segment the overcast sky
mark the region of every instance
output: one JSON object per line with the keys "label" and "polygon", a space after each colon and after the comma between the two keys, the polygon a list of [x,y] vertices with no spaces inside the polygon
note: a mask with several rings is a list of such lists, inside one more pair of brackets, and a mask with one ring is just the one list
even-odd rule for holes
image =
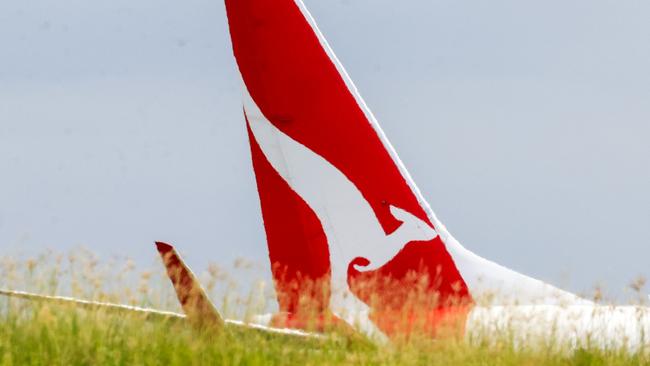
{"label": "overcast sky", "polygon": [[[650,272],[650,2],[639,0],[470,1],[466,0],[306,0],[311,11],[434,210],[462,244],[481,255],[525,273],[581,293],[603,283],[615,295],[634,278]],[[224,6],[220,0],[163,0],[59,1],[0,1],[0,184],[0,255],[31,255],[50,247],[63,252],[83,245],[103,257],[118,255],[134,258],[139,266],[151,266],[154,258],[153,240],[174,242],[198,273],[212,261],[226,266],[241,256],[266,266],[266,246],[243,121],[238,77],[228,38]]]}

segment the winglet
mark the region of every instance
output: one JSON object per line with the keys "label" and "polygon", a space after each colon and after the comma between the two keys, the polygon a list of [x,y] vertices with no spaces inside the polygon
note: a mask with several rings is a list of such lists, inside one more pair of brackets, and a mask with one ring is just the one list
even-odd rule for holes
{"label": "winglet", "polygon": [[189,321],[200,327],[208,327],[216,329],[222,329],[225,323],[218,311],[214,306],[192,272],[185,264],[174,248],[174,247],[166,243],[160,242],[156,242],[157,249],[161,256],[169,277],[173,285],[180,303]]}

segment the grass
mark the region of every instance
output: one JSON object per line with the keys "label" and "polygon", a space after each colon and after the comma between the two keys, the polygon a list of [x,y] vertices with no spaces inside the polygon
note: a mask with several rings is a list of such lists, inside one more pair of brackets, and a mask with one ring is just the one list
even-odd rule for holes
{"label": "grass", "polygon": [[[602,351],[585,349],[569,352],[550,352],[543,349],[516,348],[507,339],[487,344],[468,344],[465,340],[451,337],[437,340],[419,338],[384,346],[373,345],[364,341],[335,337],[319,340],[304,340],[231,330],[215,333],[194,329],[184,322],[146,319],[139,315],[125,316],[98,310],[82,310],[67,306],[32,303],[21,300],[0,299],[0,365],[351,365],[618,365],[650,365],[650,357],[645,354],[630,354],[620,351]],[[162,286],[158,290],[153,283],[168,284],[162,275],[124,275],[124,268],[112,264],[102,267],[90,256],[72,261],[65,257],[58,263],[40,259],[19,262],[6,259],[0,263],[0,287],[24,288],[49,293],[59,290],[79,297],[126,302],[134,304],[176,309],[173,304],[173,295]],[[74,284],[67,289],[64,283]]]}
{"label": "grass", "polygon": [[568,355],[529,350],[516,350],[506,342],[495,347],[472,346],[458,340],[426,341],[412,341],[404,344],[381,347],[358,341],[349,342],[343,339],[317,340],[300,340],[271,337],[256,333],[240,333],[229,331],[218,334],[201,333],[179,323],[146,320],[138,316],[124,317],[98,312],[88,312],[62,307],[57,308],[14,304],[11,313],[5,313],[0,323],[0,365],[214,365],[347,365],[351,364],[370,365],[632,365],[649,364],[648,358],[616,352],[605,353],[594,350],[580,350]]}

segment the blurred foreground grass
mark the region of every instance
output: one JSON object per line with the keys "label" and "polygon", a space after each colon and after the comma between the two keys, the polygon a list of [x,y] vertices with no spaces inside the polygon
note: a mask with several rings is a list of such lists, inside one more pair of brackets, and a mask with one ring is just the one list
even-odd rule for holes
{"label": "blurred foreground grass", "polygon": [[[138,314],[126,316],[99,310],[85,310],[67,306],[28,302],[24,300],[1,298],[0,303],[0,365],[368,365],[650,365],[650,357],[646,354],[629,354],[622,351],[604,351],[585,349],[567,352],[550,351],[541,347],[530,349],[514,346],[511,341],[490,339],[490,345],[468,344],[465,340],[454,338],[433,340],[415,338],[402,342],[380,346],[363,341],[332,337],[320,340],[295,339],[258,333],[229,330],[216,334],[193,329],[183,321],[173,320],[147,319]],[[0,287],[30,290],[49,294],[62,293],[76,297],[177,310],[171,289],[161,269],[160,277],[151,273],[127,275],[132,265],[116,266],[113,262],[103,267],[90,254],[73,257],[47,255],[36,259],[19,261],[4,258],[0,263]],[[212,280],[226,280],[221,271],[214,269],[202,279],[211,287]],[[260,305],[258,299],[250,295],[243,303],[233,301],[234,306]],[[251,309],[242,309],[239,314],[247,314]]]}
{"label": "blurred foreground grass", "polygon": [[266,336],[258,333],[237,333],[229,331],[216,335],[195,331],[182,323],[146,320],[139,316],[117,316],[95,311],[91,312],[64,307],[34,306],[15,300],[3,315],[0,324],[0,365],[347,365],[351,364],[368,365],[632,365],[649,364],[647,358],[615,352],[604,353],[590,350],[581,350],[569,354],[547,353],[542,350],[515,350],[507,341],[494,347],[471,346],[457,340],[421,341],[414,340],[393,346],[373,346],[364,342],[339,339],[321,340],[299,340]]}

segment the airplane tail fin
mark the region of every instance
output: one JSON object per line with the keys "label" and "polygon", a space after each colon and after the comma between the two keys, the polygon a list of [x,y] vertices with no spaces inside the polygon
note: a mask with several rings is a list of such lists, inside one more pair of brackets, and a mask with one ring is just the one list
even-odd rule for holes
{"label": "airplane tail fin", "polygon": [[[467,287],[443,241],[432,232],[437,229],[428,211],[428,207],[393,148],[301,0],[225,0],[234,53],[244,86],[244,109],[271,263],[281,312],[301,313],[303,297],[315,297],[310,303],[322,308],[337,306],[334,294],[344,292],[353,274],[347,272],[349,263],[358,256],[371,260],[376,276],[403,281],[414,271],[432,280],[428,292],[441,294],[442,303],[452,298],[470,299]],[[325,285],[316,297],[299,287],[308,280]],[[377,291],[401,304],[406,295]],[[409,219],[405,222],[394,216],[394,211]]]}
{"label": "airplane tail fin", "polygon": [[[287,313],[302,312],[303,298],[312,296],[315,309],[349,308],[334,295],[341,294],[365,302],[375,313],[387,303],[402,311],[415,291],[423,301],[416,306],[435,312],[441,308],[488,300],[492,303],[579,302],[576,296],[487,260],[466,249],[450,234],[431,209],[373,115],[301,0],[225,0],[233,51],[244,85],[244,111],[269,252],[280,310]],[[323,290],[314,295],[300,286],[308,280],[323,284]],[[381,286],[366,286],[366,296],[348,284],[373,281]],[[372,267],[362,273],[349,264],[372,263]],[[413,277],[424,281],[426,286],[411,286]]]}
{"label": "airplane tail fin", "polygon": [[162,242],[156,242],[157,249],[167,270],[167,273],[175,289],[178,299],[187,318],[190,322],[198,326],[219,329],[223,328],[225,323],[223,318],[214,306],[194,275],[184,262],[173,246]]}

